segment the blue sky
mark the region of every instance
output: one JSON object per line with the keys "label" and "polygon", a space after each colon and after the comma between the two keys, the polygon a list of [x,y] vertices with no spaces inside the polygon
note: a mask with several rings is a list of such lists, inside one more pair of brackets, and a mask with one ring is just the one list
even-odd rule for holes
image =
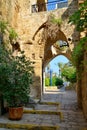
{"label": "blue sky", "polygon": [[50,63],[50,67],[52,70],[52,71],[57,73],[58,74],[59,73],[59,69],[57,64],[61,62],[64,63],[70,62],[69,61],[65,56],[61,55],[60,55],[58,56],[51,61]]}

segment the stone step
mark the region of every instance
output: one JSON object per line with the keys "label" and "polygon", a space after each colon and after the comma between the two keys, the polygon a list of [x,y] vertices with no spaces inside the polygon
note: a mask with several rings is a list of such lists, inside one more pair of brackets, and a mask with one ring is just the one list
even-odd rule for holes
{"label": "stone step", "polygon": [[38,110],[43,110],[48,111],[46,110],[51,111],[56,111],[60,110],[60,103],[58,102],[41,102],[43,101],[40,102],[35,104],[31,103],[30,105],[30,103],[24,108],[26,109],[28,109],[33,110],[31,109]]}
{"label": "stone step", "polygon": [[36,114],[40,114],[51,115],[59,115],[61,121],[62,119],[63,121],[63,113],[60,111],[51,111],[39,110],[30,110],[26,109],[28,110],[24,110],[24,113]]}
{"label": "stone step", "polygon": [[[42,114],[25,114],[24,112],[22,119],[17,121],[13,121],[8,119],[8,114],[6,114],[0,118],[0,130],[87,130],[87,125],[83,123],[85,122],[83,122],[81,118],[80,121],[81,119],[81,123],[80,126],[78,121],[78,124],[74,122],[76,121],[69,121],[68,117],[67,119],[65,114],[64,121],[60,121],[60,119],[58,115],[54,115]],[[72,114],[71,118],[73,116]],[[66,123],[67,121],[67,125]]]}
{"label": "stone step", "polygon": [[59,103],[51,102],[39,102],[41,103],[37,105],[36,104],[35,109],[28,108],[24,108],[24,112],[23,110],[24,113],[22,119],[18,121],[13,121],[8,119],[8,114],[6,114],[0,118],[0,128],[13,130],[22,130],[20,129],[25,130],[29,129],[32,130],[57,130],[59,129],[58,122],[60,122],[63,118],[63,113],[62,115],[61,111],[58,110]]}
{"label": "stone step", "polygon": [[42,126],[38,125],[40,126],[31,125],[27,124],[29,125],[21,125],[21,128],[19,125],[15,124],[16,125],[10,124],[7,125],[3,124],[5,128],[2,128],[4,127],[0,125],[1,129],[0,127],[0,130],[87,130],[87,128],[83,127],[76,126],[74,127],[68,127],[54,126]]}
{"label": "stone step", "polygon": [[58,130],[59,128],[59,126],[47,126],[41,125],[43,126],[39,125],[27,124],[23,124],[13,123],[15,124],[9,123],[0,123],[0,126],[1,130],[6,130],[4,129],[11,130]]}
{"label": "stone step", "polygon": [[[64,110],[61,110],[61,112],[58,108],[60,104],[59,103],[51,102],[47,102],[43,101],[45,102],[41,102],[35,106],[35,109],[31,108],[24,108],[24,113],[22,119],[17,121],[13,121],[8,119],[8,113],[0,117],[0,130],[87,130],[87,122],[84,122],[84,118],[82,117],[82,113],[80,110],[78,114],[77,115],[77,111],[67,110],[68,111]],[[78,119],[79,117],[79,121]],[[80,118],[81,117],[83,118]]]}
{"label": "stone step", "polygon": [[61,104],[58,102],[48,102],[42,101],[38,103],[41,103],[39,104],[51,105],[55,105],[59,106]]}
{"label": "stone step", "polygon": [[27,106],[23,109],[28,110],[36,110],[49,111],[60,111],[60,103],[58,102],[46,102],[40,101],[40,102],[33,104],[35,103],[31,103],[30,105],[30,103],[26,105]]}

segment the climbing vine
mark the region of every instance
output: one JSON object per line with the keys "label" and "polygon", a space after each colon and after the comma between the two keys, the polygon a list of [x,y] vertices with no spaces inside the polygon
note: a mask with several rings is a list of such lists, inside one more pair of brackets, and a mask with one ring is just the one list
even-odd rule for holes
{"label": "climbing vine", "polygon": [[74,65],[74,66],[78,67],[80,64],[80,67],[83,63],[83,61],[84,51],[86,51],[87,50],[87,46],[86,48],[85,44],[87,41],[87,37],[83,37],[85,38],[81,38],[78,44],[74,49],[72,55],[72,61]]}
{"label": "climbing vine", "polygon": [[81,38],[80,39],[79,43],[76,45],[72,53],[72,58],[73,64],[77,67],[83,65],[84,63],[83,64],[84,58],[84,52],[87,51],[86,42],[87,44],[87,0],[85,0],[83,4],[81,4],[79,9],[71,16],[70,17],[69,22],[72,24],[76,25],[76,30],[80,32],[84,31],[85,36]]}
{"label": "climbing vine", "polygon": [[[13,50],[18,49],[19,50],[21,50],[17,48],[19,48],[19,43],[17,41],[18,35],[15,30],[16,29],[14,29],[8,24],[9,23],[3,20],[0,20],[0,44],[2,44],[6,45],[6,47],[8,42],[9,43],[11,44]],[[5,36],[6,34],[6,38],[4,38]],[[5,44],[5,43],[6,43],[6,44]]]}
{"label": "climbing vine", "polygon": [[80,5],[80,7],[74,14],[70,16],[69,22],[71,22],[71,23],[76,25],[76,27],[77,31],[82,32],[82,31],[86,31],[86,35],[87,33],[87,0],[84,0],[84,3]]}
{"label": "climbing vine", "polygon": [[8,23],[6,21],[2,20],[0,20],[0,41],[1,45],[4,41],[3,42],[4,38],[3,40],[4,35],[6,32]]}

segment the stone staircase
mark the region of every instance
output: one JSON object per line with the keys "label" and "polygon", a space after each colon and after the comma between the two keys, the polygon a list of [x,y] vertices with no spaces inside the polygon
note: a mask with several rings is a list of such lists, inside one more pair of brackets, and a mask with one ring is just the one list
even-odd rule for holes
{"label": "stone staircase", "polygon": [[17,121],[13,121],[8,119],[8,114],[6,114],[0,118],[0,129],[7,130],[29,130],[27,129],[32,130],[57,130],[59,129],[58,122],[61,122],[63,119],[63,115],[61,111],[59,109],[59,103],[53,102],[41,102],[37,104],[36,104],[34,109],[32,108],[26,107],[28,108],[24,108],[24,112],[23,117],[21,120]]}
{"label": "stone staircase", "polygon": [[32,107],[28,105],[28,106],[24,108],[24,113],[22,119],[18,121],[13,121],[8,119],[8,113],[0,117],[0,130],[87,130],[87,122],[84,118],[82,111],[78,109],[77,105],[76,100],[73,100],[76,98],[73,92],[67,91],[69,92],[59,93],[60,92],[54,93],[49,93],[45,94],[41,101],[42,102],[37,103],[32,109]]}

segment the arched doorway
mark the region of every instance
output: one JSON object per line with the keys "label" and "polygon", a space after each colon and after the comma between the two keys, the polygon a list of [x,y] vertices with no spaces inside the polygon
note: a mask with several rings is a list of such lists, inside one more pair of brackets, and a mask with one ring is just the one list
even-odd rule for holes
{"label": "arched doorway", "polygon": [[46,44],[45,42],[44,51],[44,57],[42,65],[42,92],[44,92],[44,88],[45,84],[44,82],[45,72],[45,68],[50,61],[56,57],[60,55],[62,55],[68,58],[69,60],[71,56],[71,50],[70,50],[68,41],[64,33],[60,30],[59,30],[58,34],[54,34],[56,35],[55,38],[51,37],[50,37],[48,41],[48,38]]}
{"label": "arched doorway", "polygon": [[[45,67],[44,69],[43,67],[43,93],[45,92],[46,88],[52,89],[56,88],[57,89],[58,87],[62,87],[63,85],[65,86],[63,87],[69,86],[69,83],[73,84],[72,85],[76,82],[76,71],[75,69],[68,58],[65,56],[63,55],[59,55],[57,56],[50,61]],[[65,84],[66,82],[66,85],[64,85]],[[75,77],[73,77],[74,75]]]}

